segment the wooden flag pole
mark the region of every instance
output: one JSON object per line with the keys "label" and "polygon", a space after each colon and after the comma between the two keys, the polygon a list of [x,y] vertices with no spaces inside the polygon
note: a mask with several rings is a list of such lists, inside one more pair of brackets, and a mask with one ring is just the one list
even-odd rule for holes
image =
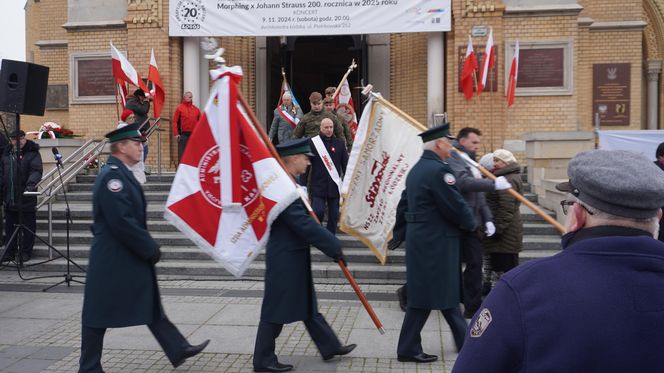
{"label": "wooden flag pole", "polygon": [[340,90],[343,83],[347,78],[349,75],[357,66],[354,59],[353,59],[350,66],[348,68],[337,87],[334,93],[333,98],[337,96]]}
{"label": "wooden flag pole", "polygon": [[118,99],[120,88],[116,81],[115,85],[116,85],[115,99],[116,101],[116,109],[117,119],[118,123],[120,121],[120,117],[119,108],[118,109],[119,103]]}
{"label": "wooden flag pole", "polygon": [[[381,334],[385,333],[381,322],[375,313],[372,307],[343,261],[339,261],[338,264],[345,276],[377,328]],[[254,127],[268,148],[270,152],[284,170],[287,170],[282,160],[261,125],[258,119],[242,95],[240,91],[238,91],[238,98],[245,111],[249,116]],[[311,217],[319,224],[321,223],[316,216],[308,202],[303,195],[300,195]],[[297,183],[290,173],[286,172],[294,183]]]}
{"label": "wooden flag pole", "polygon": [[[542,210],[522,195],[517,192],[512,188],[505,190],[511,195],[529,208],[535,213],[541,217],[547,222],[553,226],[562,234],[566,233],[566,229],[556,220]],[[373,86],[369,85],[363,90],[363,95],[370,95],[374,98],[411,122],[422,130],[426,130],[428,128],[420,123],[397,107],[379,95],[371,91],[372,87]],[[495,180],[496,176],[476,162],[472,160],[470,160],[472,166],[476,168],[485,176],[491,180]],[[460,151],[453,147],[454,151],[460,152]]]}

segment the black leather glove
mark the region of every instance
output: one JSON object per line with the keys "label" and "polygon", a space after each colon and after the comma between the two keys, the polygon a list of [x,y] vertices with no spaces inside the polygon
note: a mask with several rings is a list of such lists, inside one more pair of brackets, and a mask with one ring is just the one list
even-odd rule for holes
{"label": "black leather glove", "polygon": [[388,242],[387,246],[389,250],[395,250],[401,245],[403,241],[401,240],[397,240],[393,238]]}
{"label": "black leather glove", "polygon": [[26,191],[31,192],[36,192],[37,190],[37,189],[36,185],[27,185],[26,187]]}
{"label": "black leather glove", "polygon": [[342,252],[342,254],[341,254],[333,259],[335,261],[333,262],[339,263],[341,261],[347,266],[348,263],[345,257]]}
{"label": "black leather glove", "polygon": [[157,254],[151,258],[150,259],[151,264],[155,264],[160,261],[161,256],[161,252],[158,248],[157,250]]}

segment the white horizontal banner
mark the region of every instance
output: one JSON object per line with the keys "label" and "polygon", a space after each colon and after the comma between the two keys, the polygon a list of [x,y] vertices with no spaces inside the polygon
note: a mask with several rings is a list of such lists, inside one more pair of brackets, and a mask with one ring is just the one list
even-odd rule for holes
{"label": "white horizontal banner", "polygon": [[659,144],[664,142],[664,130],[602,130],[598,131],[599,141],[599,148],[606,150],[626,150],[641,153],[651,160],[656,160],[656,150]]}
{"label": "white horizontal banner", "polygon": [[393,33],[418,32],[438,32],[451,30],[451,0],[261,0],[169,0],[169,36],[288,36]]}

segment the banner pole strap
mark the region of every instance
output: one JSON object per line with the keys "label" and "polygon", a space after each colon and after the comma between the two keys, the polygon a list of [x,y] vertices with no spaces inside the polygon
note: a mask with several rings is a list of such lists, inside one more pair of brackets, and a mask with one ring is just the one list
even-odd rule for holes
{"label": "banner pole strap", "polygon": [[[345,276],[377,328],[381,334],[385,333],[382,324],[373,310],[373,309],[355,280],[343,261],[339,261],[338,264]],[[282,160],[261,125],[259,121],[239,90],[238,91],[238,99],[241,104],[249,116],[253,125],[268,148],[273,156],[284,170],[287,170]],[[320,225],[320,222],[314,213],[307,201],[300,195],[306,206],[311,217]],[[295,183],[293,176],[286,172],[294,183]]]}

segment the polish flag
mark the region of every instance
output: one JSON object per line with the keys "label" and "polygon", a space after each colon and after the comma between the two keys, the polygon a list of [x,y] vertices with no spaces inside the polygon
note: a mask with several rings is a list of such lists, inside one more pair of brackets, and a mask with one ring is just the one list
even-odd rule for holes
{"label": "polish flag", "polygon": [[126,105],[126,98],[128,94],[128,92],[126,82],[120,79],[116,78],[117,90],[119,95],[121,99],[123,109]]}
{"label": "polish flag", "polygon": [[117,81],[123,81],[140,88],[145,92],[150,92],[138,73],[121,52],[116,49],[112,43],[110,42],[112,59],[112,72]]}
{"label": "polish flag", "polygon": [[482,69],[480,71],[480,78],[478,84],[478,97],[486,87],[489,73],[495,64],[495,48],[493,38],[493,33],[491,28],[490,31],[486,46],[482,65]]}
{"label": "polish flag", "polygon": [[159,119],[162,108],[164,104],[165,98],[165,93],[154,54],[154,50],[152,48],[151,55],[150,64],[148,74],[148,80],[152,82],[153,88],[150,92],[153,98],[154,117]]}
{"label": "polish flag", "polygon": [[241,67],[224,67],[210,72],[214,82],[203,114],[193,132],[178,169],[166,203],[165,218],[180,230],[200,248],[236,277],[241,277],[267,243],[271,225],[280,213],[299,197],[294,183],[272,155],[252,124],[247,114],[238,99],[238,84],[242,77]]}
{"label": "polish flag", "polygon": [[513,59],[511,65],[509,76],[507,92],[507,104],[509,108],[514,104],[515,100],[515,95],[517,84],[518,73],[519,53],[519,43],[517,39],[515,47]]}
{"label": "polish flag", "polygon": [[335,110],[343,116],[346,120],[349,126],[351,133],[353,139],[354,139],[358,128],[358,122],[354,105],[348,81],[345,78],[338,93],[334,98],[335,104]]}
{"label": "polish flag", "polygon": [[476,74],[478,68],[478,64],[476,56],[473,49],[472,40],[470,36],[469,36],[467,49],[460,81],[462,90],[466,99],[468,100],[472,99],[474,87],[474,82]]}

